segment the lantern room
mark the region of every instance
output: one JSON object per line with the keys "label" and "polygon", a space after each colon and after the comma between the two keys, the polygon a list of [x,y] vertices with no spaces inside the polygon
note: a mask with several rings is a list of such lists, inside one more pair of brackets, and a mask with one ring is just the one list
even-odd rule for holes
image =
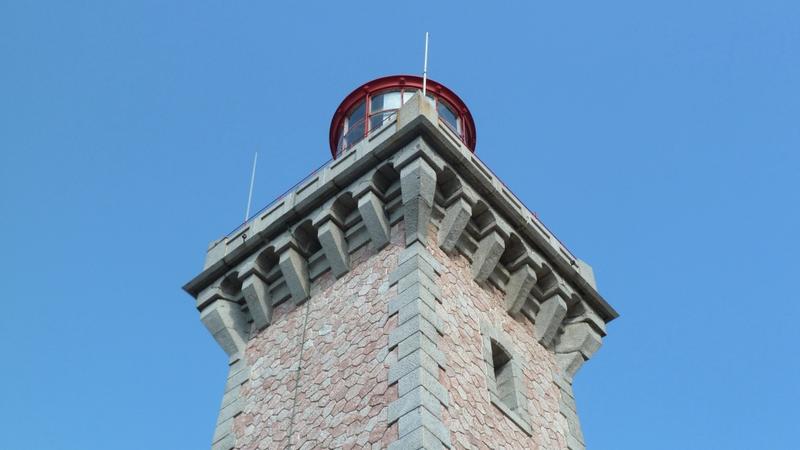
{"label": "lantern room", "polygon": [[[395,119],[399,109],[415,95],[422,95],[423,77],[409,75],[395,75],[381,78],[368,82],[351,92],[338,107],[332,119],[329,135],[331,152],[334,159],[359,142]],[[426,96],[428,101],[433,103],[438,114],[439,120],[453,131],[471,151],[475,151],[476,138],[475,127],[471,114],[463,101],[452,91],[445,86],[428,78],[426,84]]]}

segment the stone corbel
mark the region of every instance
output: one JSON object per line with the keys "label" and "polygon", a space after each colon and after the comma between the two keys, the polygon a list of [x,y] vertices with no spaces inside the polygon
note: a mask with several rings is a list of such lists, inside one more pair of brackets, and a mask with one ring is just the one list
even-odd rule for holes
{"label": "stone corbel", "polygon": [[260,330],[271,324],[272,318],[272,303],[266,274],[257,262],[262,252],[257,252],[252,254],[243,262],[238,265],[236,269],[241,283],[241,292],[249,311],[252,320],[257,330]]}
{"label": "stone corbel", "polygon": [[524,264],[527,264],[532,267],[537,274],[537,278],[542,275],[551,270],[548,264],[538,251],[533,249],[532,247],[523,240],[520,240],[521,243],[525,249],[518,259],[510,264],[509,270],[513,272],[518,267]]}
{"label": "stone corbel", "polygon": [[585,301],[581,300],[576,306],[570,309],[570,318],[564,320],[562,333],[556,339],[555,349],[557,362],[566,380],[571,381],[583,364],[592,357],[602,344],[602,338],[606,333],[606,324]]}
{"label": "stone corbel", "polygon": [[251,271],[244,276],[241,290],[254,324],[257,330],[261,330],[271,324],[273,311],[271,298],[268,285],[262,273],[256,269]]}
{"label": "stone corbel", "polygon": [[317,231],[317,237],[321,245],[334,277],[339,278],[345,274],[350,270],[349,249],[344,230],[343,219],[332,208],[334,201],[331,201],[322,208],[322,212],[314,219],[313,224]]}
{"label": "stone corbel", "polygon": [[556,353],[564,353],[579,352],[587,359],[591,358],[595,352],[599,349],[602,344],[602,337],[588,322],[579,322],[565,325],[563,333],[559,336],[556,348]]}
{"label": "stone corbel", "polygon": [[554,294],[541,303],[540,308],[536,316],[534,326],[534,332],[535,336],[543,346],[549,348],[556,336],[567,311],[567,304],[563,297],[559,294]]}
{"label": "stone corbel", "polygon": [[558,364],[566,380],[571,381],[584,362],[590,358],[600,347],[602,338],[605,334],[605,323],[588,305],[572,287],[556,273],[550,272],[549,283],[539,291],[534,290],[538,298],[547,300],[541,301],[540,309],[535,319],[534,327],[536,336],[543,345],[554,350]]}
{"label": "stone corbel", "polygon": [[349,251],[348,246],[343,229],[335,220],[328,219],[318,225],[318,238],[330,267],[333,274],[336,278],[340,278],[350,270]]}
{"label": "stone corbel", "polygon": [[376,252],[388,245],[390,238],[390,230],[383,202],[373,191],[370,190],[365,192],[358,198],[357,203],[358,209],[371,240],[371,245]]}
{"label": "stone corbel", "polygon": [[575,291],[561,276],[556,273],[551,271],[551,275],[547,281],[550,281],[547,285],[542,287],[540,291],[540,296],[544,299],[549,298],[556,294],[561,296],[566,302],[569,307],[574,306],[580,302],[580,298]]}
{"label": "stone corbel", "polygon": [[437,238],[439,247],[447,253],[453,252],[458,241],[466,228],[472,214],[472,208],[469,202],[465,198],[460,197],[446,208],[445,213],[440,225]]}
{"label": "stone corbel", "polygon": [[598,333],[602,337],[607,334],[605,321],[589,306],[585,300],[580,300],[570,311],[569,317],[565,320],[565,324],[579,323],[584,322],[590,324]]}
{"label": "stone corbel", "polygon": [[205,289],[198,295],[198,299],[203,299],[206,306],[201,310],[201,320],[213,337],[228,356],[232,356],[243,351],[246,344],[249,332],[249,323],[239,304],[228,299],[224,296],[219,286],[215,285]]}
{"label": "stone corbel", "polygon": [[473,254],[471,269],[473,279],[480,284],[485,282],[489,277],[497,265],[503,253],[505,246],[505,241],[495,228],[482,238],[479,242],[477,250]]}
{"label": "stone corbel", "polygon": [[270,325],[272,320],[272,304],[267,283],[258,275],[254,273],[243,280],[242,288],[242,292],[254,323],[257,330],[260,330]]}
{"label": "stone corbel", "polygon": [[418,158],[408,164],[403,166],[400,173],[401,192],[404,215],[406,238],[406,246],[416,241],[427,244],[428,226],[430,220],[436,188],[436,173],[429,163],[422,158]]}
{"label": "stone corbel", "polygon": [[310,296],[310,281],[308,271],[308,265],[305,256],[301,254],[293,237],[287,234],[279,238],[275,245],[277,254],[279,255],[279,267],[289,290],[292,296],[293,301],[297,304],[304,302]]}
{"label": "stone corbel", "polygon": [[571,382],[574,377],[585,361],[591,358],[595,352],[599,349],[602,344],[602,339],[599,333],[588,322],[582,322],[565,325],[563,333],[559,336],[556,348],[556,360],[566,380]]}
{"label": "stone corbel", "polygon": [[516,314],[520,312],[537,280],[536,272],[532,266],[525,264],[519,267],[512,273],[506,286],[505,305],[506,309],[509,314]]}

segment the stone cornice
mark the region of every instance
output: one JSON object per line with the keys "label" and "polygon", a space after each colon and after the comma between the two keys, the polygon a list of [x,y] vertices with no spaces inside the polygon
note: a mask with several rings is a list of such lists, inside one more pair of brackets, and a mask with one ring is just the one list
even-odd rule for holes
{"label": "stone cornice", "polygon": [[[448,165],[462,181],[462,191],[449,197],[447,204],[470,198],[488,204],[497,217],[505,225],[499,227],[500,234],[512,230],[522,237],[523,246],[536,248],[560,278],[564,279],[605,323],[619,316],[595,289],[591,268],[573,255],[544,226],[505,186],[494,174],[453,135],[452,131],[438,121],[435,114],[410,104],[402,110],[397,121],[389,124],[336,160],[330,162],[285,196],[230,235],[212,243],[208,251],[205,269],[183,288],[195,297],[259,250],[274,243],[289,228],[310,216],[325,216],[333,198],[348,190],[361,198],[368,192],[379,190],[363,177],[389,161],[398,172],[420,156],[438,170]],[[536,252],[528,251],[527,265],[535,266]],[[410,142],[421,138],[421,145],[409,146]]]}
{"label": "stone cornice", "polygon": [[235,231],[211,243],[208,250],[204,270],[183,286],[184,291],[195,297],[204,289],[226,273],[233,269],[243,260],[286,230],[288,227],[314,212],[317,206],[324,203],[348,188],[356,190],[357,196],[362,196],[372,189],[370,185],[350,186],[362,176],[373,169],[387,157],[394,153],[415,136],[419,135],[423,127],[424,117],[420,116],[405,126],[399,132],[391,133],[396,127],[396,121],[387,125],[379,132],[321,168],[293,191],[286,194]]}
{"label": "stone cornice", "polygon": [[[600,346],[607,322],[618,315],[595,289],[592,269],[569,252],[484,164],[464,147],[430,109],[411,101],[398,112],[398,119],[325,166],[230,235],[211,244],[203,271],[183,288],[195,297],[201,318],[221,347],[231,356],[241,352],[250,335],[270,325],[274,306],[291,298],[297,305],[308,299],[314,279],[329,270],[337,279],[350,271],[350,255],[366,244],[378,251],[388,244],[391,226],[404,221],[406,245],[432,240],[447,253],[462,253],[469,261],[473,279],[480,285],[493,285],[505,294],[503,307],[509,314],[527,316],[533,323],[532,332],[540,343],[553,352],[567,383]],[[436,236],[427,236],[430,223],[437,231]]]}

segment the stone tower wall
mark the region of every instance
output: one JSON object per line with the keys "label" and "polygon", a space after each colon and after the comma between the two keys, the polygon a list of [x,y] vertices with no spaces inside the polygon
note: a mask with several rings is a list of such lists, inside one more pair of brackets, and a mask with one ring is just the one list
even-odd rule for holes
{"label": "stone tower wall", "polygon": [[[244,354],[250,375],[240,386],[242,412],[235,417],[233,428],[237,450],[273,449],[356,448],[383,449],[398,440],[398,424],[387,420],[388,407],[398,396],[398,382],[389,383],[389,370],[398,360],[398,347],[389,350],[389,334],[398,326],[398,313],[389,315],[389,303],[397,294],[397,285],[390,275],[398,269],[397,259],[404,247],[401,223],[392,229],[390,244],[378,253],[366,246],[353,255],[352,268],[346,276],[335,280],[328,271],[313,282],[309,299],[300,306],[286,301],[274,309],[272,325],[250,339]],[[442,409],[442,423],[449,431],[452,448],[567,449],[564,423],[559,412],[560,391],[554,383],[553,375],[557,369],[554,356],[538,343],[527,318],[514,319],[505,312],[502,292],[480,286],[472,279],[469,262],[463,256],[446,254],[437,247],[428,245],[428,250],[439,264],[441,293],[439,315],[442,321],[442,334],[439,347],[446,360],[446,370],[439,370],[439,381],[450,397],[447,407]],[[491,401],[488,387],[482,337],[487,327],[507,339],[522,368],[526,416],[512,418]],[[524,429],[515,419],[528,421],[529,427]]]}
{"label": "stone tower wall", "polygon": [[212,450],[280,448],[378,448],[401,449],[476,448],[529,448],[582,450],[584,446],[571,387],[574,374],[600,347],[607,323],[618,315],[596,290],[592,268],[572,254],[438,119],[432,106],[414,97],[398,111],[397,118],[311,175],[235,231],[210,245],[203,271],[183,288],[195,297],[202,322],[229,357],[229,373],[212,442]]}

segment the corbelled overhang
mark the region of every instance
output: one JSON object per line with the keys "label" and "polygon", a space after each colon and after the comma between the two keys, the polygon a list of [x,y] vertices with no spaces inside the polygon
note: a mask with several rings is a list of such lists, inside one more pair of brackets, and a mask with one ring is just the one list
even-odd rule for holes
{"label": "corbelled overhang", "polygon": [[[571,253],[545,226],[497,177],[485,164],[478,159],[448,127],[440,122],[435,112],[423,102],[412,102],[401,108],[396,119],[336,159],[327,163],[232,233],[212,243],[208,251],[204,270],[185,285],[184,290],[195,297],[233,272],[241,269],[242,263],[252,260],[255,254],[279,241],[292,242],[291,229],[303,221],[324,213],[323,209],[330,206],[335,197],[347,191],[355,197],[373,189],[366,177],[388,163],[398,172],[403,165],[421,157],[437,170],[444,170],[459,179],[463,191],[458,195],[468,203],[485,205],[492,213],[495,227],[503,240],[517,235],[527,252],[532,252],[537,263],[547,265],[569,290],[606,323],[619,315],[596,290],[591,268]],[[212,298],[198,298],[198,308],[202,309]],[[324,261],[319,261],[318,268],[326,265]],[[385,211],[391,218],[391,211]]]}

